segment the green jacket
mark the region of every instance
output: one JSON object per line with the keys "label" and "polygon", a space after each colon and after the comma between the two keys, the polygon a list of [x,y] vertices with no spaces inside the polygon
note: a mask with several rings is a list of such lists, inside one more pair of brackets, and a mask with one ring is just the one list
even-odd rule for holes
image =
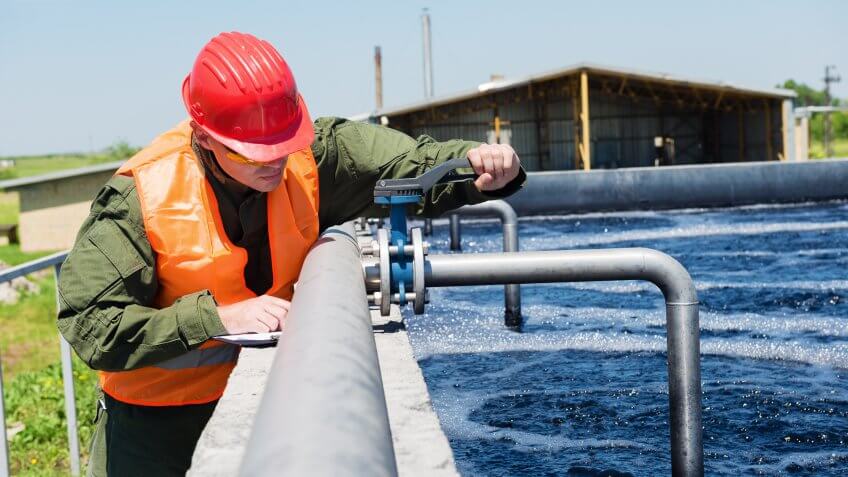
{"label": "green jacket", "polygon": [[[92,203],[90,214],[81,227],[74,246],[62,268],[59,284],[58,328],[80,357],[92,368],[112,371],[132,369],[153,364],[185,353],[212,337],[225,333],[213,298],[207,289],[182,297],[170,306],[160,309],[151,307],[157,290],[154,253],[147,239],[136,189],[132,178],[114,176],[100,191]],[[363,215],[370,216],[383,213],[373,205],[373,187],[379,178],[414,177],[451,158],[461,156],[479,143],[457,140],[437,142],[426,136],[415,139],[392,129],[336,118],[320,118],[315,123],[315,140],[311,148],[318,166],[320,203],[319,218],[322,229]],[[421,211],[426,216],[435,217],[460,206],[510,195],[523,186],[526,176],[522,170],[517,178],[501,190],[483,194],[470,183],[438,186],[428,195]]]}

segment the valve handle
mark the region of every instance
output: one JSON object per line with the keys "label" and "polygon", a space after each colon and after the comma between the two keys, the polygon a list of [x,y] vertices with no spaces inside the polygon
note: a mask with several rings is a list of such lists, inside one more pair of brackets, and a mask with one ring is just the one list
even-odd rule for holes
{"label": "valve handle", "polygon": [[414,178],[388,179],[382,179],[377,182],[374,191],[374,197],[411,196],[423,196],[436,184],[460,182],[477,179],[478,175],[474,174],[463,174],[455,171],[460,168],[470,168],[471,166],[467,158],[455,158],[447,161]]}

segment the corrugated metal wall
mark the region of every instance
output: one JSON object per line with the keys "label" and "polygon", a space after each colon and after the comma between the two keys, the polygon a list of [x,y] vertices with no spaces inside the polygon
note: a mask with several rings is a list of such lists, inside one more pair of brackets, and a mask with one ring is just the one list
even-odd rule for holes
{"label": "corrugated metal wall", "polygon": [[[593,169],[654,166],[657,153],[653,139],[658,136],[672,139],[674,152],[674,164],[775,160],[782,151],[781,112],[781,99],[735,99],[733,103],[715,100],[715,106],[702,100],[695,104],[658,97],[651,89],[651,97],[628,94],[614,94],[607,84],[603,89],[596,80],[590,82],[590,135]],[[573,79],[565,78],[538,85],[537,89],[518,88],[426,110],[390,117],[390,125],[414,136],[426,134],[440,140],[459,138],[482,141],[494,136],[494,117],[499,116],[502,129],[529,171],[575,169],[575,89]],[[766,137],[768,133],[771,143],[770,155]],[[771,123],[766,125],[766,112],[771,118]]]}

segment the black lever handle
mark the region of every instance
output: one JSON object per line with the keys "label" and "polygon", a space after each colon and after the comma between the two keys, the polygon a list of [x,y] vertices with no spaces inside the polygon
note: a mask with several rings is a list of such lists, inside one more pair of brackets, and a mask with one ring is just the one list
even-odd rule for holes
{"label": "black lever handle", "polygon": [[455,158],[447,161],[414,178],[390,179],[383,179],[378,181],[374,190],[374,196],[417,195],[425,195],[435,184],[461,182],[468,180],[473,180],[477,178],[477,174],[460,174],[455,171],[459,168],[472,168],[467,158]]}

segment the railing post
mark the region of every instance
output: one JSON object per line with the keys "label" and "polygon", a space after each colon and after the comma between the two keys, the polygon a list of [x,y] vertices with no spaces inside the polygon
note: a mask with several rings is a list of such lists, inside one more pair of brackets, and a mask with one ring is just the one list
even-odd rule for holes
{"label": "railing post", "polygon": [[[69,446],[69,458],[72,476],[79,476],[81,470],[79,444],[77,429],[77,420],[74,379],[72,365],[72,355],[70,345],[60,333],[60,350],[64,391],[64,396],[67,430]],[[59,306],[59,293],[58,289],[61,267],[61,263],[54,264],[54,274],[56,289],[56,299],[57,313]]]}
{"label": "railing post", "polygon": [[9,455],[9,451],[6,433],[6,424],[4,404],[3,384],[2,361],[2,356],[0,356],[0,425],[2,425],[2,429],[0,429],[0,477],[8,477],[10,474]]}

